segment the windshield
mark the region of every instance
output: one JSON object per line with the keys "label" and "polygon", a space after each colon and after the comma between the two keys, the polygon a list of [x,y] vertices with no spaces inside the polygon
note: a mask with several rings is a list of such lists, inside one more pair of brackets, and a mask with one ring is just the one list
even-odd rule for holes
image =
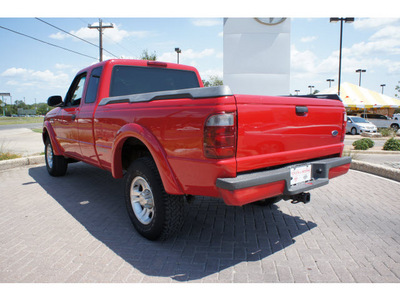
{"label": "windshield", "polygon": [[367,123],[369,122],[364,119],[360,117],[352,117],[351,120],[355,123]]}

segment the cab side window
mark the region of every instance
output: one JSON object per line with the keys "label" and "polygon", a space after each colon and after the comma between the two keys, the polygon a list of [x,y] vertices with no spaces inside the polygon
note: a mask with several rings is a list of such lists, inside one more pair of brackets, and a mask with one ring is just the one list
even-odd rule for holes
{"label": "cab side window", "polygon": [[88,84],[88,85],[85,98],[85,103],[94,103],[96,100],[98,91],[98,87],[100,82],[100,78],[102,71],[102,67],[99,67],[92,70]]}
{"label": "cab side window", "polygon": [[74,106],[79,106],[83,95],[83,91],[85,86],[86,77],[86,73],[85,73],[78,75],[73,82],[66,96],[65,101],[65,106],[69,107]]}

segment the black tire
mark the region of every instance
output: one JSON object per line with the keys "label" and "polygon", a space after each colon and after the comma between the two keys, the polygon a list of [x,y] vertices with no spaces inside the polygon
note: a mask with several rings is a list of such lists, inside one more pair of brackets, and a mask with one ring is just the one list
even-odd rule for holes
{"label": "black tire", "polygon": [[136,230],[144,237],[150,240],[165,240],[179,231],[183,223],[184,207],[184,196],[170,195],[165,192],[160,176],[155,163],[152,158],[147,157],[143,157],[136,160],[131,164],[125,177],[125,201],[128,213],[132,223]]}
{"label": "black tire", "polygon": [[354,126],[351,130],[351,134],[353,135],[357,135],[357,130]]}
{"label": "black tire", "polygon": [[393,124],[392,123],[391,128],[397,132],[399,129],[399,125],[397,124]]}
{"label": "black tire", "polygon": [[56,177],[63,176],[66,174],[68,165],[67,160],[62,156],[58,156],[54,155],[53,149],[51,143],[49,139],[47,139],[45,145],[45,158],[46,166],[48,173],[52,176]]}

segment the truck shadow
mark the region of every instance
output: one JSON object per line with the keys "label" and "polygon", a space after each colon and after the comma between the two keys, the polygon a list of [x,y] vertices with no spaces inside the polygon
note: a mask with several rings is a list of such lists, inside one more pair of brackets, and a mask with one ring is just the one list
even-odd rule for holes
{"label": "truck shadow", "polygon": [[196,197],[193,203],[187,206],[184,227],[178,235],[164,242],[151,242],[140,236],[134,229],[127,214],[123,198],[123,180],[115,179],[107,172],[82,163],[69,165],[67,176],[60,178],[55,178],[48,175],[45,166],[30,168],[29,174],[37,183],[93,236],[136,269],[149,276],[172,278],[177,281],[189,281],[201,279],[243,262],[259,261],[294,244],[294,238],[316,227],[315,223],[303,220],[298,217],[285,214],[275,205],[268,207],[249,205],[241,207],[230,207],[225,205],[222,200],[205,197]]}

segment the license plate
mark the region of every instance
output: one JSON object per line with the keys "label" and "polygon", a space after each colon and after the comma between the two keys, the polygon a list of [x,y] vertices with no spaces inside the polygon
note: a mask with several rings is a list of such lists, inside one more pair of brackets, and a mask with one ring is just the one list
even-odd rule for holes
{"label": "license plate", "polygon": [[301,183],[307,182],[307,181],[311,180],[311,166],[310,164],[308,165],[304,165],[295,167],[291,167],[290,172],[291,179],[290,183],[291,185],[295,185]]}

